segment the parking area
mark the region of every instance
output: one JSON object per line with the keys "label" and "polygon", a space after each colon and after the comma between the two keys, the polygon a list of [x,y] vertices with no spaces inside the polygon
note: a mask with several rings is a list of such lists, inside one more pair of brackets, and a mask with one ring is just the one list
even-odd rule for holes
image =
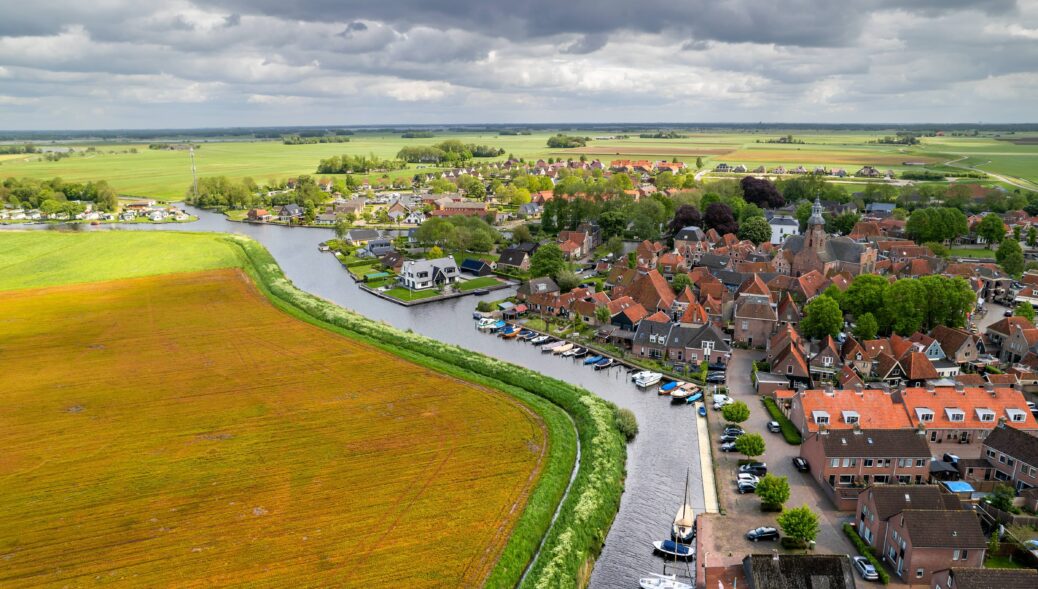
{"label": "parking area", "polygon": [[[836,511],[808,473],[797,472],[791,459],[799,455],[799,447],[787,443],[779,433],[770,433],[765,426],[771,419],[752,386],[752,361],[763,358],[764,354],[756,351],[735,350],[729,365],[727,381],[728,395],[734,399],[744,401],[750,409],[750,418],[742,425],[747,433],[759,433],[764,437],[767,452],[757,460],[767,463],[768,474],[788,477],[791,493],[787,506],[807,505],[821,517],[821,526],[814,550],[819,553],[858,554],[842,532],[842,525],[852,517],[853,513]],[[714,410],[710,400],[708,415],[720,506],[726,516],[710,525],[711,533],[704,540],[703,550],[713,555],[709,566],[736,564],[745,554],[769,552],[773,549],[785,553],[778,543],[773,541],[754,543],[744,537],[747,531],[762,526],[777,527],[777,513],[761,512],[759,499],[753,493],[739,494],[736,488],[738,461],[744,457],[736,452],[721,452],[719,438],[725,424],[720,410]],[[864,583],[859,577],[856,582]]]}

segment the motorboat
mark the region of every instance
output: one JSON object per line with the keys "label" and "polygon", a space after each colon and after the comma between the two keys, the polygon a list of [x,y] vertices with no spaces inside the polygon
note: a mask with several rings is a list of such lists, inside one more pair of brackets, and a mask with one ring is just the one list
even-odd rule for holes
{"label": "motorboat", "polygon": [[583,350],[583,348],[575,346],[562,353],[563,358],[564,357],[571,357],[575,355],[578,351]]}
{"label": "motorboat", "polygon": [[697,391],[691,395],[685,400],[686,404],[693,404],[703,399],[703,395],[701,391]]}
{"label": "motorboat", "polygon": [[599,361],[602,360],[602,356],[598,355],[596,355],[585,359],[583,363],[585,365],[590,365],[594,364]]}
{"label": "motorboat", "polygon": [[535,332],[527,329],[521,329],[518,335],[518,339],[528,339],[534,336]]}
{"label": "motorboat", "polygon": [[569,342],[565,342],[564,344],[556,347],[552,349],[552,353],[557,355],[562,354],[569,351],[573,349],[574,345]]}
{"label": "motorboat", "polygon": [[488,330],[492,328],[496,324],[498,320],[491,318],[485,318],[480,318],[477,324],[477,328],[481,330]]}
{"label": "motorboat", "polygon": [[610,367],[614,364],[614,360],[611,358],[603,358],[594,364],[594,368],[596,371],[606,369]]}
{"label": "motorboat", "polygon": [[491,325],[489,329],[491,333],[498,332],[504,329],[508,325],[505,321],[501,320],[497,320]]}
{"label": "motorboat", "polygon": [[635,379],[635,385],[641,388],[645,388],[650,387],[659,383],[663,376],[661,373],[653,372],[646,372]]}
{"label": "motorboat", "polygon": [[674,401],[685,401],[695,393],[699,392],[699,387],[694,384],[682,382],[670,393]]}
{"label": "motorboat", "polygon": [[658,390],[658,394],[663,395],[671,395],[675,393],[681,385],[686,384],[682,381],[669,381],[659,386]]}
{"label": "motorboat", "polygon": [[677,559],[692,559],[695,555],[695,549],[691,546],[682,544],[673,540],[653,541],[653,546],[656,551],[667,556]]}
{"label": "motorboat", "polygon": [[576,358],[580,358],[585,356],[588,354],[588,350],[585,348],[579,347],[581,348],[574,348],[571,352],[572,357]]}
{"label": "motorboat", "polygon": [[646,375],[652,374],[653,372],[646,370],[631,369],[628,373],[632,382]]}
{"label": "motorboat", "polygon": [[693,589],[693,585],[677,580],[676,575],[666,575],[654,573],[650,573],[650,577],[644,577],[639,579],[639,586],[643,589]]}
{"label": "motorboat", "polygon": [[550,339],[550,336],[546,335],[540,335],[530,340],[530,343],[536,345],[542,344]]}

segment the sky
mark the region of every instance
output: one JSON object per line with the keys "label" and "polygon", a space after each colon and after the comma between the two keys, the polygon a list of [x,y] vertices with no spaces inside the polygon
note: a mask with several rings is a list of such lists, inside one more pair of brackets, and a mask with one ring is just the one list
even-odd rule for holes
{"label": "sky", "polygon": [[616,2],[612,0],[166,0],[40,0],[0,3],[0,129],[169,128],[304,125],[663,122],[984,123],[1038,123],[1038,0],[647,0]]}

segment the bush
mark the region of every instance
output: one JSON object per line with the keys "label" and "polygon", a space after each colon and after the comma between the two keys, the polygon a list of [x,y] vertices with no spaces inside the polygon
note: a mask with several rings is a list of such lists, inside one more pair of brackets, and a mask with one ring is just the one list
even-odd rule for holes
{"label": "bush", "polygon": [[[513,533],[487,584],[491,586],[514,586],[543,536],[544,541],[539,557],[532,565],[523,587],[575,587],[581,567],[599,553],[619,506],[625,472],[626,446],[616,421],[617,413],[614,405],[582,389],[533,371],[474,352],[376,322],[300,290],[287,279],[270,253],[255,241],[241,236],[229,236],[225,239],[242,250],[246,270],[275,306],[296,317],[366,342],[434,369],[521,396],[532,396],[537,402],[546,401],[562,408],[572,418],[580,442],[581,458],[574,478],[553,525],[533,536],[534,526],[525,516],[532,507],[532,499],[516,527],[526,526],[526,534]],[[544,510],[543,526],[548,527],[553,509]]]}
{"label": "bush", "polygon": [[762,400],[768,412],[774,420],[779,423],[783,437],[790,445],[799,445],[803,442],[801,436],[792,423],[782,412],[778,407],[774,400],[766,397]]}
{"label": "bush", "polygon": [[616,412],[615,421],[617,428],[625,437],[628,442],[632,441],[636,436],[639,430],[636,418],[634,414],[631,410],[624,408],[619,408]]}
{"label": "bush", "polygon": [[494,310],[494,303],[487,301],[481,301],[476,305],[476,310],[480,312],[490,312]]}
{"label": "bush", "polygon": [[750,416],[750,410],[744,401],[736,401],[727,405],[722,408],[722,414],[725,420],[732,423],[741,423],[746,421]]}
{"label": "bush", "polygon": [[780,544],[784,549],[791,550],[801,550],[807,548],[807,542],[786,536],[783,536],[780,540]]}
{"label": "bush", "polygon": [[857,533],[855,527],[850,524],[846,523],[843,526],[843,530],[860,555],[866,557],[876,570],[879,577],[880,582],[885,585],[889,583],[890,579],[889,575],[878,559],[872,552],[865,542]]}

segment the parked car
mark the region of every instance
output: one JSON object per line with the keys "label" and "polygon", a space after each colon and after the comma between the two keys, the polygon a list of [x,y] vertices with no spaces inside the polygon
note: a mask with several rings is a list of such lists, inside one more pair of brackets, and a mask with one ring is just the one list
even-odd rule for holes
{"label": "parked car", "polygon": [[792,458],[792,462],[794,466],[798,471],[803,472],[809,472],[809,463],[804,459],[798,456]]}
{"label": "parked car", "polygon": [[731,435],[740,436],[746,434],[742,427],[735,425],[726,426],[723,432],[726,435]]}
{"label": "parked car", "polygon": [[770,527],[761,527],[748,531],[745,536],[749,540],[755,542],[762,540],[770,540],[774,541],[779,540],[779,533],[776,528]]}
{"label": "parked car", "polygon": [[725,443],[729,443],[729,442],[733,443],[741,436],[726,434],[722,434],[719,440],[721,444]]}
{"label": "parked car", "polygon": [[1006,310],[1003,314],[1004,317],[1012,317],[1013,315],[1013,310]]}
{"label": "parked car", "polygon": [[738,473],[737,478],[737,482],[741,482],[744,481],[749,482],[755,484],[759,484],[759,478],[753,474],[747,473]]}
{"label": "parked car", "polygon": [[713,372],[724,372],[727,370],[727,366],[723,363],[713,363],[708,365],[708,371]]}
{"label": "parked car", "polygon": [[725,442],[720,445],[720,451],[725,452],[732,452],[737,451],[735,441]]}
{"label": "parked car", "polygon": [[781,433],[781,427],[778,421],[769,421],[767,424],[767,430],[773,433]]}
{"label": "parked car", "polygon": [[737,484],[737,490],[739,494],[751,493],[755,493],[757,485],[755,484],[744,481],[739,481]]}
{"label": "parked car", "polygon": [[766,463],[760,462],[752,462],[740,466],[737,472],[744,473],[749,473],[758,476],[763,476],[767,474],[767,468]]}
{"label": "parked car", "polygon": [[724,383],[726,378],[726,372],[709,372],[706,378],[706,383]]}
{"label": "parked car", "polygon": [[875,581],[879,580],[879,576],[875,568],[865,556],[857,556],[852,558],[853,567],[865,581]]}

